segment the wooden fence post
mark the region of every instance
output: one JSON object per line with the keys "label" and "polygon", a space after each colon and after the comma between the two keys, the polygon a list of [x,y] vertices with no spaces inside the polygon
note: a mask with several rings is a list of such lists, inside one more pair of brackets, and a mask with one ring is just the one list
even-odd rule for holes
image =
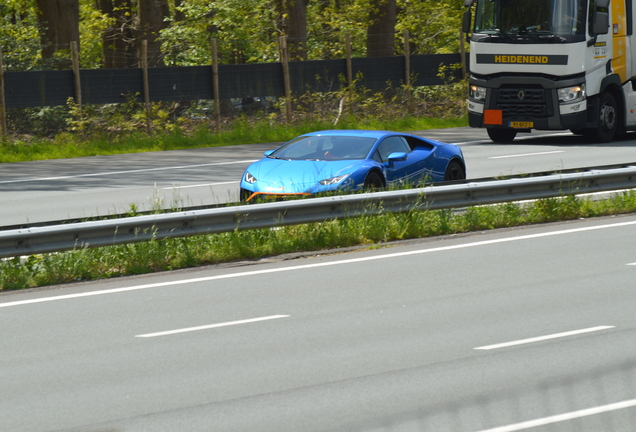
{"label": "wooden fence post", "polygon": [[285,36],[280,36],[279,40],[280,54],[280,59],[282,64],[283,70],[284,79],[285,95],[286,118],[287,122],[291,122],[292,118],[291,84],[290,80],[288,58],[286,38]]}
{"label": "wooden fence post", "polygon": [[217,42],[216,38],[212,38],[211,41],[212,70],[212,82],[214,102],[214,113],[216,128],[217,132],[220,131],[220,126],[221,120],[220,111],[221,109],[220,104],[219,87],[218,64],[218,59]]}
{"label": "wooden fence post", "polygon": [[403,30],[404,46],[405,71],[405,95],[407,102],[410,100],[411,87],[410,76],[410,48],[409,33],[407,29]]}
{"label": "wooden fence post", "polygon": [[141,59],[142,63],[143,79],[144,97],[146,117],[146,131],[149,135],[151,131],[151,123],[150,118],[151,114],[150,105],[148,71],[148,60],[147,56],[148,46],[148,41],[144,39],[142,42],[142,57]]}
{"label": "wooden fence post", "polygon": [[3,68],[2,49],[2,45],[0,45],[0,140],[5,141],[8,135],[6,120],[6,105],[4,89],[4,73]]}
{"label": "wooden fence post", "polygon": [[75,103],[77,104],[79,112],[78,111],[79,119],[83,118],[82,117],[82,96],[80,75],[79,54],[78,45],[76,41],[71,41],[70,44],[71,45],[72,61],[74,78],[75,96]]}
{"label": "wooden fence post", "polygon": [[347,79],[348,89],[349,103],[350,111],[354,110],[353,109],[353,70],[352,66],[351,43],[351,35],[348,31],[345,36],[346,61]]}

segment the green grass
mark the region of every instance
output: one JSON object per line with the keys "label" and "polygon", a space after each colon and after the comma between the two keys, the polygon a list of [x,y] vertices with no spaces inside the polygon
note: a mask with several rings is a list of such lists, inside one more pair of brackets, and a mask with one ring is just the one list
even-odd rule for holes
{"label": "green grass", "polygon": [[402,214],[388,214],[283,227],[276,229],[263,229],[153,241],[91,249],[84,249],[54,254],[45,254],[0,261],[0,290],[13,290],[47,285],[146,273],[241,260],[251,260],[293,252],[316,251],[354,246],[381,247],[392,241],[486,230],[524,225],[636,212],[636,193],[632,191],[599,201],[571,196],[541,200],[531,204],[520,205],[511,203],[492,206],[474,207],[458,212],[452,210],[414,211]]}
{"label": "green grass", "polygon": [[[61,133],[52,138],[35,137],[23,138],[15,137],[0,144],[0,163],[5,163],[130,153],[159,151],[256,143],[279,142],[287,141],[296,136],[311,131],[334,128],[332,121],[316,120],[305,120],[289,125],[282,123],[274,123],[266,118],[256,121],[243,118],[233,122],[232,127],[215,133],[208,125],[199,125],[187,131],[183,128],[170,131],[159,131],[149,135],[142,131],[136,131],[111,135],[105,133],[86,135],[79,133]],[[401,131],[433,129],[466,126],[466,118],[437,119],[433,118],[421,118],[408,116],[397,120],[382,120],[346,118],[337,124],[337,129],[384,129]]]}

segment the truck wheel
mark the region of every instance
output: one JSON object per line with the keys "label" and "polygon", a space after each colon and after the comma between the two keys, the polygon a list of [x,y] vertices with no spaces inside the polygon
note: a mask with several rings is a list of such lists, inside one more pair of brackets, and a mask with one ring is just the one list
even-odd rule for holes
{"label": "truck wheel", "polygon": [[599,142],[609,142],[613,140],[616,134],[618,122],[618,115],[616,102],[611,93],[605,92],[600,96],[599,105],[599,109],[598,116],[599,114],[598,126],[594,129],[591,130],[593,139]]}
{"label": "truck wheel", "polygon": [[495,128],[487,128],[487,132],[491,140],[496,143],[509,143],[513,142],[514,138],[515,138],[517,133],[515,130],[506,128],[501,129]]}

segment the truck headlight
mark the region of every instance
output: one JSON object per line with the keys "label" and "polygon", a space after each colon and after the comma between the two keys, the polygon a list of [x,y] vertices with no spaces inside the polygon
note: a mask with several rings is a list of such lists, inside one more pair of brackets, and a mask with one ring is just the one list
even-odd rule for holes
{"label": "truck headlight", "polygon": [[558,97],[560,104],[567,104],[574,103],[582,101],[586,99],[585,84],[581,84],[576,86],[564,88],[557,89]]}
{"label": "truck headlight", "polygon": [[469,97],[474,100],[479,101],[484,101],[486,97],[486,88],[474,85],[469,85]]}

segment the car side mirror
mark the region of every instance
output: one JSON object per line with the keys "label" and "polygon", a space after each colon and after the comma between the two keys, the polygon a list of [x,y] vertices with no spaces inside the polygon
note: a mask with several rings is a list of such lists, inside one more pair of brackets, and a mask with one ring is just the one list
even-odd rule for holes
{"label": "car side mirror", "polygon": [[275,150],[269,150],[264,152],[264,156],[266,156],[266,157],[271,155]]}
{"label": "car side mirror", "polygon": [[392,152],[388,157],[389,164],[390,163],[398,161],[405,161],[407,158],[407,153],[403,152]]}

